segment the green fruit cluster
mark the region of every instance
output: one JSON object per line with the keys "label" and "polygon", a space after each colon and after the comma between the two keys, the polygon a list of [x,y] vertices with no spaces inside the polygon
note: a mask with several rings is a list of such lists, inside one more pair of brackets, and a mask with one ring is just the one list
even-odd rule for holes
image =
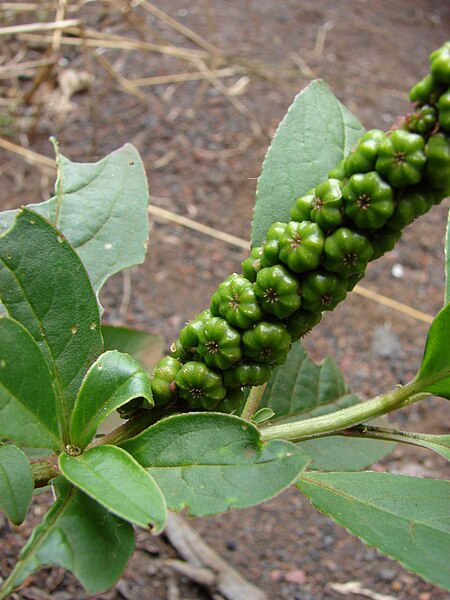
{"label": "green fruit cluster", "polygon": [[332,310],[364,275],[368,263],[393,248],[401,236],[403,228],[450,193],[450,41],[430,55],[430,74],[411,89],[410,97],[416,108],[396,129],[386,132],[372,129],[364,135],[341,164],[329,173],[328,179],[296,200],[287,223],[277,222],[271,226],[261,247],[253,248],[250,255],[242,264],[242,274],[234,274],[221,284],[212,296],[210,308],[202,312],[184,327],[171,349],[171,356],[162,359],[153,372],[152,389],[156,405],[183,401],[192,409],[233,412],[238,410],[244,398],[244,388],[263,384],[269,380],[274,366],[284,363],[292,344],[319,322],[324,311]]}

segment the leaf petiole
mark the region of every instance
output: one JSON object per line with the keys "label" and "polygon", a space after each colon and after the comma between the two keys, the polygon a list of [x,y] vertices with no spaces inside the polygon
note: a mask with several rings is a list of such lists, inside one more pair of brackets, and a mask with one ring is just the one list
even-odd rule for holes
{"label": "leaf petiole", "polygon": [[422,392],[414,380],[402,387],[380,395],[370,400],[331,413],[312,418],[275,425],[268,424],[261,426],[260,431],[262,440],[281,439],[296,441],[314,436],[343,430],[383,415],[423,399],[430,394]]}

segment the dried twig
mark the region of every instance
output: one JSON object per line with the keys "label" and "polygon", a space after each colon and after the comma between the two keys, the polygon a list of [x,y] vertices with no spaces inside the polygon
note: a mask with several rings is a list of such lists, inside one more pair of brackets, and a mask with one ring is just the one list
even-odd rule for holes
{"label": "dried twig", "polygon": [[195,567],[205,567],[215,572],[217,580],[216,589],[228,600],[268,600],[267,594],[246,580],[205,542],[198,533],[194,531],[182,517],[170,512],[165,532],[170,542],[183,558]]}

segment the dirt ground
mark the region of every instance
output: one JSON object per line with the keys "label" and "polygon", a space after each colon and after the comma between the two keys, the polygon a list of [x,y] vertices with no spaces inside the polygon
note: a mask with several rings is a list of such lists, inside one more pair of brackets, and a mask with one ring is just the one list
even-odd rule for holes
{"label": "dirt ground", "polygon": [[[293,0],[154,0],[155,5],[214,45],[201,64],[218,72],[213,81],[170,82],[152,86],[125,88],[124,81],[198,70],[202,65],[156,52],[104,49],[99,55],[109,61],[109,70],[94,51],[75,45],[61,45],[59,64],[12,121],[8,119],[8,94],[31,90],[32,79],[0,80],[2,120],[3,137],[41,154],[53,156],[48,137],[55,134],[65,155],[79,161],[96,160],[128,141],[136,145],[142,156],[149,176],[151,203],[246,240],[249,236],[256,181],[270,138],[296,93],[312,78],[321,77],[366,126],[386,128],[409,109],[407,93],[413,83],[426,74],[428,54],[450,36],[450,4],[441,0],[342,0],[338,2]],[[315,509],[293,488],[265,505],[193,522],[196,529],[223,556],[275,600],[338,600],[343,597],[412,600],[442,600],[450,596],[364,545]],[[217,284],[238,268],[246,253],[240,248],[160,218],[152,220],[148,258],[145,264],[110,280],[104,289],[103,302],[109,322],[133,324],[163,335],[169,344],[192,315],[206,307]],[[419,365],[428,325],[382,304],[353,294],[304,340],[315,360],[330,354],[342,368],[353,390],[366,398],[410,380]],[[395,250],[369,266],[364,286],[434,316],[443,303],[443,238],[449,200],[409,227]],[[170,587],[161,566],[165,558],[177,555],[164,538],[156,539],[137,533],[137,550],[116,588],[95,598],[164,600],[208,598],[207,593],[181,577]],[[139,40],[199,50],[200,46],[142,8],[119,0],[112,2],[71,2],[66,18],[82,18],[89,29]],[[48,168],[0,148],[0,209],[7,209],[50,196],[54,178]],[[14,598],[66,600],[87,598],[72,576],[57,568],[33,576]],[[449,477],[448,463],[434,453],[401,447],[375,469],[426,477]],[[448,433],[449,402],[432,398],[392,417],[393,424],[419,432]],[[42,495],[32,508],[30,522],[18,528],[9,527],[0,516],[0,575],[5,577],[49,499]],[[62,102],[56,76],[69,68],[90,73],[91,88]],[[27,46],[27,60],[43,57],[47,42],[16,37],[3,41],[3,63],[13,59],[18,48]],[[357,594],[338,592],[332,584],[356,581],[369,592]],[[35,21],[38,15],[3,13],[8,25]],[[40,19],[54,20],[56,1],[48,12],[43,1]]]}

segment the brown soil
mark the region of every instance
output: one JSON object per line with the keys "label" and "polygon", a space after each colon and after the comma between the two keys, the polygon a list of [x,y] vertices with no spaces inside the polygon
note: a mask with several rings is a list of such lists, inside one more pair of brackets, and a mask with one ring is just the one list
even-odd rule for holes
{"label": "brown soil", "polygon": [[[231,97],[243,104],[262,128],[255,136],[247,113],[240,111],[214,87],[197,81],[143,88],[145,99],[126,93],[93,57],[72,46],[63,46],[61,67],[87,68],[94,77],[90,93],[73,95],[68,113],[48,113],[48,97],[57,84],[51,77],[34,98],[35,104],[19,115],[30,120],[14,140],[51,157],[48,135],[57,135],[63,152],[73,160],[95,160],[128,141],[137,145],[148,171],[152,203],[248,240],[256,180],[271,136],[294,96],[313,77],[322,77],[365,126],[386,128],[409,109],[407,93],[412,83],[427,73],[427,54],[449,37],[450,5],[440,0],[342,0],[338,2],[293,0],[157,1],[153,3],[219,47],[228,59],[205,59],[210,68],[242,65],[242,73],[220,81],[241,93]],[[313,509],[297,490],[291,489],[262,506],[193,522],[208,542],[275,600],[339,600],[342,596],[331,585],[356,580],[364,588],[402,600],[441,600],[450,596],[367,547]],[[147,263],[131,271],[132,295],[127,299],[127,280],[120,275],[107,282],[103,296],[107,320],[145,327],[172,341],[183,323],[205,306],[218,283],[238,268],[245,251],[169,222],[153,222]],[[367,398],[409,380],[419,365],[428,325],[387,307],[353,294],[304,341],[315,359],[331,354],[344,371],[353,390]],[[432,315],[443,305],[443,236],[449,204],[447,200],[409,228],[395,250],[370,266],[363,285]],[[164,539],[153,539],[138,531],[137,551],[115,589],[97,598],[150,598],[157,600],[170,599],[166,576],[159,567],[165,558],[176,555]],[[96,30],[159,42],[155,30],[168,43],[198,48],[143,10],[118,12],[119,1],[109,6],[94,1],[83,6],[83,19]],[[51,193],[52,176],[11,153],[1,150],[0,207],[4,209],[45,198]],[[130,79],[194,70],[194,65],[151,52],[108,51],[104,54],[117,71]],[[15,598],[83,598],[87,597],[71,575],[54,568],[33,576]],[[395,415],[391,420],[400,427],[435,433],[448,433],[448,403],[434,398]],[[383,465],[391,471],[427,477],[449,476],[448,463],[435,454],[401,447]],[[5,576],[49,499],[42,495],[32,508],[29,523],[13,529],[0,519],[0,575]],[[180,599],[207,598],[206,592],[179,578]],[[14,39],[4,55],[11,58],[20,43]],[[28,51],[40,56],[42,49],[30,43]],[[29,79],[18,82],[22,89],[29,89]]]}

